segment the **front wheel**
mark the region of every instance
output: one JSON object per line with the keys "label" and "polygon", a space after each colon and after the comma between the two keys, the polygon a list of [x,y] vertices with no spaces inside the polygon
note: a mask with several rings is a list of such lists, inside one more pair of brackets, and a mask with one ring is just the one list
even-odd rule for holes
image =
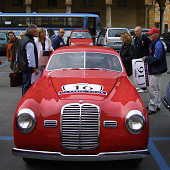
{"label": "front wheel", "polygon": [[23,156],[23,161],[29,164],[32,163],[36,162],[35,161],[35,159],[28,158],[24,158]]}

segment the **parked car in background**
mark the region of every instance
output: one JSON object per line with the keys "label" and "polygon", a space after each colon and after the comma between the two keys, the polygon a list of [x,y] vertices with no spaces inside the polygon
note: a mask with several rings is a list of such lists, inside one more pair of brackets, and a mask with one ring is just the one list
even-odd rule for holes
{"label": "parked car in background", "polygon": [[[133,38],[135,38],[136,34],[135,33],[135,29],[129,29],[129,31]],[[148,28],[142,28],[142,33],[145,34],[151,29]]]}
{"label": "parked car in background", "polygon": [[90,30],[83,29],[80,29],[76,30],[72,30],[70,36],[69,35],[67,44],[71,46],[87,46],[85,45],[89,46],[93,46],[94,45],[92,37],[89,31]]}
{"label": "parked car in background", "polygon": [[100,46],[105,46],[115,49],[116,51],[120,51],[123,42],[121,41],[120,34],[124,32],[129,32],[128,28],[118,28],[114,27],[112,28],[103,28],[99,34],[97,41],[97,45]]}
{"label": "parked car in background", "polygon": [[167,52],[170,52],[170,32],[165,32],[167,33],[163,33],[161,36],[161,41],[162,39],[163,43],[164,41],[167,47]]}
{"label": "parked car in background", "polygon": [[53,38],[54,39],[56,35],[53,29],[49,28],[48,29],[44,29],[46,30],[46,34],[47,36],[51,41],[52,42],[53,42]]}
{"label": "parked car in background", "polygon": [[170,81],[169,81],[166,92],[166,96],[162,98],[162,102],[166,108],[170,111]]}
{"label": "parked car in background", "polygon": [[26,162],[30,159],[43,159],[61,161],[103,161],[129,159],[140,159],[148,156],[149,123],[147,111],[143,102],[136,89],[128,78],[119,54],[114,49],[95,46],[67,46],[56,49],[51,55],[44,71],[40,78],[32,85],[22,98],[19,103],[15,113],[13,127],[15,148],[12,149],[14,155],[23,157]]}
{"label": "parked car in background", "polygon": [[6,51],[7,45],[9,38],[7,32],[0,32],[0,55],[4,55],[5,56],[6,55]]}

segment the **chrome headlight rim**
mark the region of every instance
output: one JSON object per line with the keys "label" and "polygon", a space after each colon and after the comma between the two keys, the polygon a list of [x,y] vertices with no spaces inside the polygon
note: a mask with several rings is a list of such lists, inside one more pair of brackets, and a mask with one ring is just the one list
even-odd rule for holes
{"label": "chrome headlight rim", "polygon": [[75,46],[75,43],[71,43],[71,46]]}
{"label": "chrome headlight rim", "polygon": [[[26,108],[22,109],[18,112],[16,119],[16,126],[18,130],[22,133],[27,134],[31,132],[34,128],[36,123],[35,116],[34,112],[30,109]],[[21,122],[22,120],[24,124],[24,120],[21,119],[26,118],[28,123],[26,124],[28,124],[26,128],[25,128],[20,124],[22,124]]]}
{"label": "chrome headlight rim", "polygon": [[[145,126],[146,121],[144,115],[138,110],[132,110],[127,114],[125,122],[127,130],[132,134],[136,135],[140,134],[143,130]],[[137,117],[142,120],[142,123],[140,128],[138,129],[134,129],[129,126],[129,121],[133,119],[131,118],[135,118],[133,117]]]}
{"label": "chrome headlight rim", "polygon": [[89,43],[89,46],[93,46],[94,44],[93,43]]}

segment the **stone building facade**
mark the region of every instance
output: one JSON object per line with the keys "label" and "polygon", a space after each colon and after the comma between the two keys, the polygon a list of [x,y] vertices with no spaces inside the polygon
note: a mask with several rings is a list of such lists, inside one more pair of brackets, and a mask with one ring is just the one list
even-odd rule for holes
{"label": "stone building facade", "polygon": [[101,27],[122,27],[133,28],[137,25],[141,25],[142,27],[149,28],[153,27],[155,24],[155,19],[154,15],[155,11],[156,1],[161,1],[162,5],[165,0],[4,0],[0,0],[0,12],[10,13],[23,12],[52,13],[63,13],[67,12],[76,13],[91,13],[98,14],[101,18]]}
{"label": "stone building facade", "polygon": [[[170,0],[166,0],[164,11],[163,26],[163,32],[170,32]],[[160,28],[160,9],[159,4],[156,4],[155,11],[155,26],[159,28]]]}

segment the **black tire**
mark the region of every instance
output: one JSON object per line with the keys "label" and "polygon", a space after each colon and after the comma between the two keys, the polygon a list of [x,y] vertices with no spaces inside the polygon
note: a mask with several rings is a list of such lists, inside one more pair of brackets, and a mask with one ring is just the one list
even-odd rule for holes
{"label": "black tire", "polygon": [[36,162],[35,161],[35,159],[25,158],[23,156],[23,161],[29,164]]}

